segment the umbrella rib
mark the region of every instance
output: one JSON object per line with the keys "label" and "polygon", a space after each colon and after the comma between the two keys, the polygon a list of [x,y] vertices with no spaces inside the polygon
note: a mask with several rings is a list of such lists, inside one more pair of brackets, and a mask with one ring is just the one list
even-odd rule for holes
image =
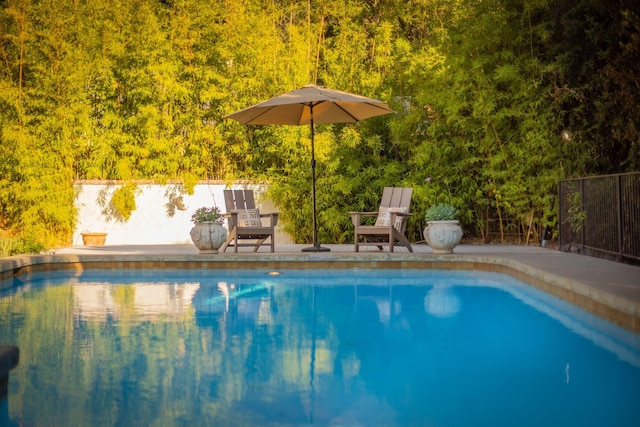
{"label": "umbrella rib", "polygon": [[[356,122],[360,122],[361,120],[356,117],[347,110],[343,108],[340,104],[336,103],[334,103],[337,107],[350,117]],[[388,111],[388,110],[375,104],[370,103],[366,102],[367,105],[380,109],[384,111]]]}
{"label": "umbrella rib", "polygon": [[336,103],[334,103],[337,107],[350,117],[355,121],[358,122],[359,120],[348,111],[343,108],[340,104]]}
{"label": "umbrella rib", "polygon": [[252,122],[266,114],[272,109],[275,107],[268,107],[255,116],[251,118],[251,122]]}

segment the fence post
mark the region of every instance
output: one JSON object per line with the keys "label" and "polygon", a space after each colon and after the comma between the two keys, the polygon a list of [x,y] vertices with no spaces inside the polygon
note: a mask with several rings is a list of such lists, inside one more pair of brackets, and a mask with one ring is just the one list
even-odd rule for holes
{"label": "fence post", "polygon": [[[586,223],[587,217],[581,219],[581,243],[580,241],[581,253],[584,254],[585,252],[586,230]],[[585,213],[585,179],[580,177],[580,211]]]}
{"label": "fence post", "polygon": [[617,205],[618,227],[618,262],[622,261],[623,257],[623,220],[622,192],[622,174],[618,174],[616,182],[617,186]]}
{"label": "fence post", "polygon": [[563,181],[561,180],[558,184],[558,246],[560,251],[564,250],[563,249],[563,228],[564,212],[563,208],[564,203],[563,194],[562,187],[563,189]]}

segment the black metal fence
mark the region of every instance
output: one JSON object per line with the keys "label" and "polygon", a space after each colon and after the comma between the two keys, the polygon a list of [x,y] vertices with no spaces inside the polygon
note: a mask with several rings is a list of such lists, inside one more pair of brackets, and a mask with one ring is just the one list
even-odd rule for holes
{"label": "black metal fence", "polygon": [[640,265],[640,172],[631,173],[564,180],[559,182],[559,248],[564,251],[580,253]]}

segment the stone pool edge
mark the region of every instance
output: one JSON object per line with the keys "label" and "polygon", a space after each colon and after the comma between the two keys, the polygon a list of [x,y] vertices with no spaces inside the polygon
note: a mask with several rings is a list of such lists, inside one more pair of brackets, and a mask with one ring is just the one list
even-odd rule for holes
{"label": "stone pool edge", "polygon": [[0,259],[0,290],[13,286],[11,279],[41,272],[73,271],[79,274],[86,270],[158,270],[219,269],[226,270],[249,269],[287,270],[316,269],[412,269],[437,270],[471,270],[493,272],[506,274],[570,303],[635,333],[640,335],[640,304],[635,301],[603,291],[575,280],[550,273],[515,260],[497,256],[454,254],[450,255],[377,253],[305,253],[301,254],[261,253],[202,255],[193,254],[183,255],[133,255],[129,254],[101,255],[24,255]]}

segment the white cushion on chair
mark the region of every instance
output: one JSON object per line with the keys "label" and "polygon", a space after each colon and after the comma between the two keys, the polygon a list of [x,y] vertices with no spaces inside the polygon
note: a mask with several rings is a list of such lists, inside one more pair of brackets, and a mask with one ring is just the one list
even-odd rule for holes
{"label": "white cushion on chair", "polygon": [[[391,212],[403,213],[407,213],[408,209],[407,207],[380,207],[379,210],[378,216],[376,220],[375,226],[389,226],[391,222]],[[397,216],[394,226],[395,229],[400,230],[404,219],[405,218],[401,216]]]}
{"label": "white cushion on chair", "polygon": [[249,209],[237,210],[238,218],[238,226],[243,227],[261,227],[262,225],[260,218],[259,209]]}

